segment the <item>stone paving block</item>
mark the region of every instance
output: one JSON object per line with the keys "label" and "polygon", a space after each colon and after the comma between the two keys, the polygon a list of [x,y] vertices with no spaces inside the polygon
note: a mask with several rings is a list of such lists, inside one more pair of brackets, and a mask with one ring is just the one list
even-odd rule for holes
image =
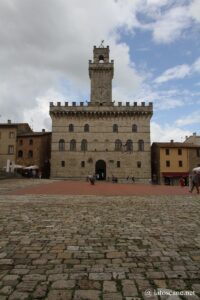
{"label": "stone paving block", "polygon": [[116,283],[115,281],[104,281],[103,284],[103,292],[106,293],[113,293],[117,292]]}
{"label": "stone paving block", "polygon": [[44,299],[46,295],[47,291],[47,285],[38,285],[32,295],[34,299]]}
{"label": "stone paving block", "polygon": [[75,287],[75,280],[58,280],[54,282],[53,281],[51,288],[54,289],[71,289]]}
{"label": "stone paving block", "polygon": [[69,277],[69,275],[65,273],[60,273],[62,274],[53,274],[48,276],[48,281],[54,281],[63,280],[67,280]]}
{"label": "stone paving block", "polygon": [[75,291],[74,298],[74,300],[100,300],[100,292],[96,290],[77,290],[79,291]]}
{"label": "stone paving block", "polygon": [[10,273],[10,274],[17,275],[24,275],[28,274],[30,270],[28,269],[19,269],[15,268],[11,270]]}
{"label": "stone paving block", "polygon": [[46,275],[36,274],[27,274],[29,275],[24,275],[22,278],[23,281],[37,281],[35,282],[45,281],[47,277]]}
{"label": "stone paving block", "polygon": [[11,286],[5,286],[1,288],[0,291],[0,296],[1,294],[6,295],[10,295],[13,291],[15,289]]}
{"label": "stone paving block", "polygon": [[110,273],[90,273],[89,275],[89,279],[92,280],[111,280],[112,276],[112,274]]}
{"label": "stone paving block", "polygon": [[0,259],[0,266],[3,265],[13,265],[14,264],[14,260],[12,259]]}
{"label": "stone paving block", "polygon": [[122,280],[121,282],[123,289],[123,294],[125,297],[132,296],[138,296],[138,292],[135,284],[133,280]]}
{"label": "stone paving block", "polygon": [[37,282],[35,281],[23,281],[19,283],[16,287],[17,290],[23,292],[32,292],[35,288],[37,284]]}
{"label": "stone paving block", "polygon": [[3,277],[2,280],[3,284],[6,285],[11,286],[15,286],[18,282],[20,278],[20,276],[18,275],[7,275]]}
{"label": "stone paving block", "polygon": [[88,279],[88,273],[84,272],[80,273],[73,273],[69,275],[69,278],[75,280],[84,279]]}
{"label": "stone paving block", "polygon": [[155,285],[159,288],[167,288],[167,284],[166,280],[163,280],[158,279],[154,280]]}
{"label": "stone paving block", "polygon": [[32,260],[32,265],[37,265],[35,266],[40,265],[46,265],[48,260],[46,259],[35,259],[37,260]]}
{"label": "stone paving block", "polygon": [[77,283],[77,287],[78,285],[79,289],[84,290],[101,290],[101,285],[102,287],[101,281],[88,280],[84,279],[82,280],[78,280]]}
{"label": "stone paving block", "polygon": [[16,291],[15,291],[9,296],[9,300],[29,300],[29,294],[27,293]]}
{"label": "stone paving block", "polygon": [[114,251],[112,252],[108,252],[106,255],[107,258],[121,258],[126,257],[126,253],[124,252],[120,252]]}
{"label": "stone paving block", "polygon": [[123,299],[121,294],[119,293],[105,293],[107,294],[103,294],[103,300],[122,300]]}
{"label": "stone paving block", "polygon": [[49,300],[71,300],[72,298],[72,291],[66,290],[68,291],[62,290],[51,290],[48,294],[48,296],[44,299]]}

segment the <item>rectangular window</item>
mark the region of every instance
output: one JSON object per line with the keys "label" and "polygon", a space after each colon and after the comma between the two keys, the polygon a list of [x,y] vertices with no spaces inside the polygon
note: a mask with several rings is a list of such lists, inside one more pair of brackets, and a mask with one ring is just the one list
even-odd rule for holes
{"label": "rectangular window", "polygon": [[166,161],[166,167],[170,167],[170,161]]}
{"label": "rectangular window", "polygon": [[120,164],[121,165],[119,160],[118,162],[117,160],[117,168],[120,168]]}
{"label": "rectangular window", "polygon": [[179,167],[182,167],[183,166],[183,162],[181,161],[179,161]]}
{"label": "rectangular window", "polygon": [[178,149],[178,155],[182,155],[182,149]]}
{"label": "rectangular window", "polygon": [[200,148],[198,148],[197,151],[197,157],[200,157]]}
{"label": "rectangular window", "polygon": [[141,161],[137,161],[137,168],[141,168]]}
{"label": "rectangular window", "polygon": [[81,161],[81,167],[84,168],[85,166],[85,161]]}
{"label": "rectangular window", "polygon": [[9,145],[8,148],[8,154],[14,154],[14,146],[13,145]]}
{"label": "rectangular window", "polygon": [[61,167],[65,167],[65,161],[61,161]]}
{"label": "rectangular window", "polygon": [[165,154],[168,155],[170,154],[170,149],[165,149]]}
{"label": "rectangular window", "polygon": [[13,132],[9,132],[9,138],[14,138],[15,137],[15,133]]}

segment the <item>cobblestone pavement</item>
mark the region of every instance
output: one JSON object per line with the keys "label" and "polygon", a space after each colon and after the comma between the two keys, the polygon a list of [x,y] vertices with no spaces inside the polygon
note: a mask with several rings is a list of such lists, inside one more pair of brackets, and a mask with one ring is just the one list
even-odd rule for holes
{"label": "cobblestone pavement", "polygon": [[[98,300],[172,299],[173,298],[166,295],[169,291],[181,292],[190,291],[193,296],[180,296],[173,299],[199,299],[200,287],[200,197],[195,195],[153,196],[127,196],[121,197],[88,196],[20,195],[0,195],[0,300],[30,299],[65,300],[70,299],[77,300],[81,299]],[[161,291],[165,294],[162,298],[158,295]]]}

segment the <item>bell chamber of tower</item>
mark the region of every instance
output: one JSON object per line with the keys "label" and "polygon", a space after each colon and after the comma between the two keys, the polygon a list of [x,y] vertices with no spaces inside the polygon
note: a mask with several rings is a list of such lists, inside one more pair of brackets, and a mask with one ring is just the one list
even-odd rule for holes
{"label": "bell chamber of tower", "polygon": [[114,62],[113,60],[109,61],[109,46],[105,47],[98,47],[94,46],[93,53],[93,61],[89,60],[89,75],[91,82],[90,102],[89,105],[96,106],[111,106],[113,105],[112,98],[112,82],[114,71]]}

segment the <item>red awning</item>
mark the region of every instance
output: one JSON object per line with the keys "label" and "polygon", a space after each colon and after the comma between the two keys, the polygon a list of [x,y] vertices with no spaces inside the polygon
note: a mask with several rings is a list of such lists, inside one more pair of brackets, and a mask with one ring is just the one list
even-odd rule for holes
{"label": "red awning", "polygon": [[164,172],[161,174],[165,177],[182,177],[180,176],[185,177],[189,176],[189,172]]}

